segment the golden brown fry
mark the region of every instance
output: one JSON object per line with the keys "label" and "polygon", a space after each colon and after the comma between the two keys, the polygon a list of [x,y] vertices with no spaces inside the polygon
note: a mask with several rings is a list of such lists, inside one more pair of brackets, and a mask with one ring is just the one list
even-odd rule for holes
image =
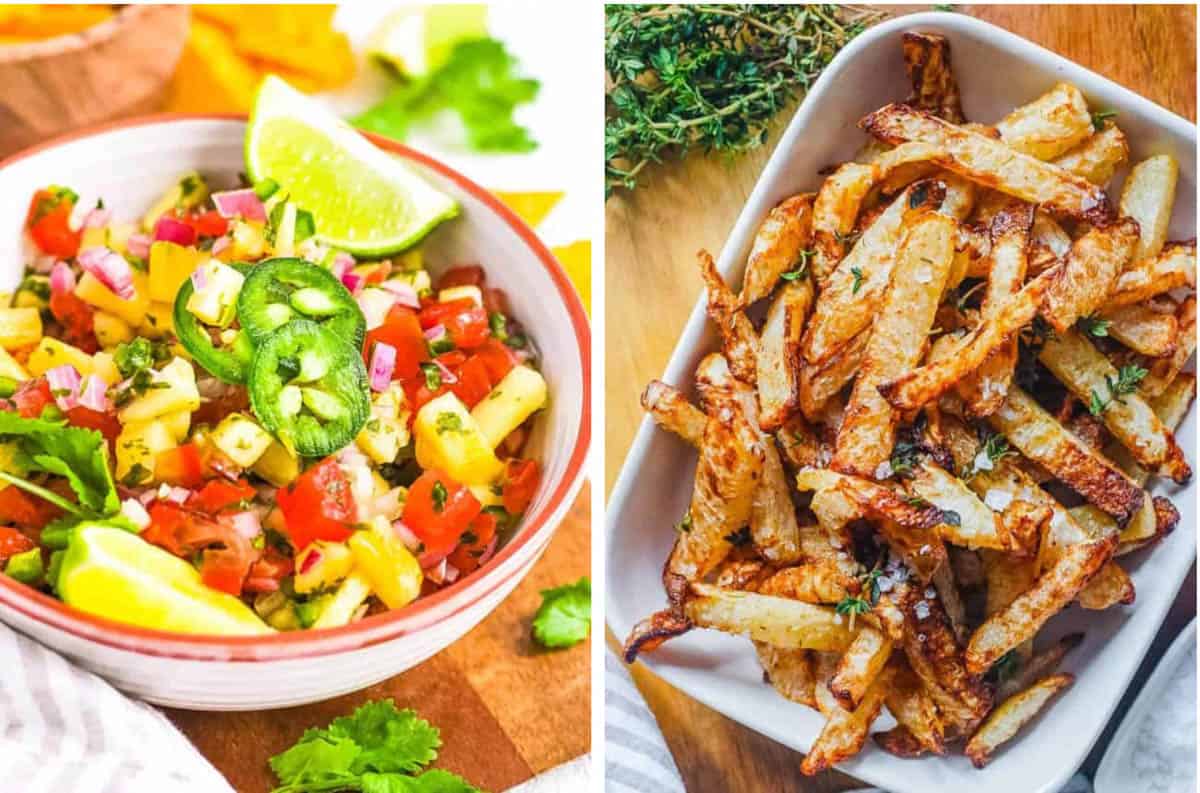
{"label": "golden brown fry", "polygon": [[1079,399],[1103,407],[1100,417],[1113,436],[1127,448],[1138,463],[1169,477],[1178,483],[1185,483],[1191,477],[1191,470],[1171,431],[1162,424],[1149,406],[1137,393],[1112,394],[1112,384],[1119,380],[1118,369],[1076,330],[1070,330],[1047,339],[1037,357]]}
{"label": "golden brown fry", "polygon": [[952,70],[950,45],[947,39],[939,34],[907,31],[902,35],[902,50],[905,66],[913,91],[906,103],[959,125],[965,121],[961,107],[957,83]]}
{"label": "golden brown fry", "polygon": [[1134,603],[1136,596],[1136,590],[1133,582],[1126,571],[1111,559],[1088,582],[1078,596],[1078,602],[1083,608],[1091,610],[1103,610],[1118,604],[1129,605]]}
{"label": "golden brown fry", "polygon": [[955,580],[951,562],[948,559],[946,563],[938,567],[933,576],[931,582],[944,609],[956,639],[960,644],[965,643],[968,633],[966,608]]}
{"label": "golden brown fry", "polygon": [[787,462],[795,469],[811,466],[826,466],[832,450],[821,437],[820,428],[811,426],[803,416],[798,414],[791,417],[775,434],[777,447]]}
{"label": "golden brown fry", "polygon": [[1138,511],[1144,500],[1143,491],[1123,473],[1097,452],[1068,431],[1026,393],[1014,385],[1001,409],[988,418],[989,423],[1026,457],[1040,465],[1082,496],[1124,524]]}
{"label": "golden brown fry", "polygon": [[1019,729],[1030,721],[1040,712],[1053,696],[1073,683],[1074,677],[1068,674],[1059,674],[1042,679],[1024,691],[1007,699],[991,713],[966,745],[965,752],[977,769],[987,765],[996,749],[1015,735]]}
{"label": "golden brown fry", "polygon": [[845,571],[844,566],[831,559],[820,559],[785,568],[772,573],[758,584],[756,591],[763,594],[789,598],[815,604],[836,604],[844,598],[858,592],[860,588],[856,579]]}
{"label": "golden brown fry", "polygon": [[1076,241],[1066,259],[1062,277],[1048,291],[1042,311],[1044,317],[1057,332],[1064,333],[1080,318],[1091,314],[1112,301],[1107,300],[1120,274],[1130,260],[1138,240],[1137,223],[1125,217],[1118,221],[1104,228],[1094,228]]}
{"label": "golden brown fry", "polygon": [[813,655],[815,651],[800,649],[788,649],[776,647],[762,642],[754,642],[758,659],[764,670],[764,676],[776,691],[789,700],[814,708],[818,707],[813,688],[816,684]]}
{"label": "golden brown fry", "polygon": [[1064,549],[1051,568],[1041,575],[1030,589],[1023,593],[1004,609],[988,618],[970,639],[965,655],[967,668],[972,675],[982,675],[1004,654],[1021,643],[1033,637],[1046,621],[1073,600],[1089,579],[1111,558],[1116,548],[1117,538],[1111,534],[1104,537],[1074,544]]}
{"label": "golden brown fry", "polygon": [[1077,87],[1067,83],[1058,83],[1048,92],[1032,102],[1015,109],[995,125],[1002,141],[1014,150],[1041,160],[1051,160],[1065,153],[1090,136],[1093,131],[1092,119],[1086,101]]}
{"label": "golden brown fry", "polygon": [[828,688],[840,705],[847,710],[854,710],[861,702],[868,689],[880,674],[892,653],[892,642],[882,631],[865,624],[860,627],[856,636],[840,659],[835,673],[828,683]]}
{"label": "golden brown fry", "polygon": [[929,462],[923,462],[913,468],[909,487],[914,494],[942,511],[943,517],[938,526],[938,531],[942,539],[953,544],[975,549],[986,548],[1001,550],[1009,549],[1011,544],[1004,527],[997,514],[972,493],[961,480]]}
{"label": "golden brown fry", "polygon": [[1117,169],[1129,158],[1129,147],[1125,135],[1115,124],[1108,122],[1103,129],[1085,140],[1077,146],[1054,160],[1054,164],[1061,168],[1102,187],[1108,183]]}
{"label": "golden brown fry", "polygon": [[1031,657],[1025,660],[1014,673],[999,683],[996,690],[995,701],[1002,701],[1054,672],[1058,668],[1066,654],[1082,643],[1085,634],[1079,633],[1066,634],[1051,645],[1034,653]]}
{"label": "golden brown fry", "polygon": [[809,266],[817,283],[823,287],[830,275],[844,256],[847,243],[864,200],[876,181],[877,167],[851,162],[842,165],[825,180],[818,192],[813,207],[812,230],[814,253]]}
{"label": "golden brown fry", "polygon": [[757,591],[764,580],[774,574],[775,568],[758,559],[738,559],[728,558],[717,567],[715,583],[719,588],[752,591]]}
{"label": "golden brown fry", "polygon": [[670,608],[655,613],[643,620],[633,627],[623,646],[622,656],[627,663],[633,663],[641,652],[652,652],[668,640],[683,634],[692,628],[691,622],[674,608]]}
{"label": "golden brown fry", "polygon": [[[858,753],[865,743],[871,726],[881,711],[889,682],[890,672],[886,670],[874,680],[854,712],[835,707],[821,732],[804,758],[800,767],[803,774],[811,776],[829,768]],[[821,703],[822,687],[817,686],[817,702]]]}
{"label": "golden brown fry", "polygon": [[756,382],[757,336],[750,321],[742,311],[738,298],[729,288],[717,269],[712,257],[707,251],[702,250],[697,253],[698,265],[707,290],[709,315],[721,334],[724,351],[730,369],[739,380],[752,385]]}
{"label": "golden brown fry", "polygon": [[[1043,300],[1063,272],[1061,268],[1054,268],[1028,282],[1022,289],[1005,301],[991,317],[982,321],[978,326],[959,341],[952,353],[907,372],[879,386],[879,391],[892,406],[900,410],[913,410],[936,399],[977,368],[1023,326],[1032,320]],[[981,383],[981,391],[990,393],[992,386],[988,383]]]}
{"label": "golden brown fry", "polygon": [[741,307],[748,306],[770,294],[784,273],[793,270],[801,260],[801,252],[812,242],[813,194],[803,194],[790,197],[771,210],[757,232],[748,258],[741,291],[738,301]]}
{"label": "golden brown fry", "polygon": [[767,432],[773,432],[782,426],[797,409],[799,403],[800,343],[807,316],[813,300],[813,287],[807,277],[786,284],[773,299],[761,332],[756,356],[759,409],[758,423],[761,429]]}
{"label": "golden brown fry", "polygon": [[814,605],[791,599],[734,590],[725,590],[706,584],[694,583],[685,601],[683,613],[697,627],[714,629],[737,635],[742,635],[783,648],[795,648],[828,651],[844,651],[855,636],[846,619],[836,613],[833,607]]}
{"label": "golden brown fry", "polygon": [[945,185],[935,180],[926,180],[912,185],[899,195],[877,219],[869,226],[833,272],[818,297],[812,318],[805,332],[802,349],[805,362],[815,366],[824,365],[871,324],[883,299],[883,295],[890,280],[905,215],[912,211],[940,206],[945,196]]}
{"label": "golden brown fry", "polygon": [[876,137],[894,145],[909,141],[921,141],[939,146],[943,152],[936,164],[985,186],[997,189],[1031,203],[1042,204],[1059,214],[1096,224],[1111,222],[1114,213],[1104,192],[1085,180],[1058,167],[1015,152],[1005,144],[902,105],[891,104],[873,112],[859,122],[860,127]]}
{"label": "golden brown fry", "polygon": [[908,732],[921,750],[940,755],[946,751],[942,724],[933,701],[903,655],[895,653],[892,660],[893,673],[892,684],[886,695],[886,704],[889,711],[900,725]]}
{"label": "golden brown fry", "polygon": [[[889,730],[873,733],[872,738],[880,748],[896,757],[905,758],[914,758],[922,756],[928,751],[913,734],[909,729],[902,725],[898,725]],[[887,708],[891,711],[890,703]]]}
{"label": "golden brown fry", "polygon": [[897,418],[876,387],[916,364],[925,345],[953,258],[954,221],[938,213],[924,213],[911,221],[898,246],[892,279],[873,327],[862,365],[839,433],[831,468],[861,476],[874,476],[876,469],[891,456]]}
{"label": "golden brown fry", "polygon": [[803,363],[801,367],[799,386],[799,403],[801,412],[810,420],[817,421],[833,397],[841,391],[854,377],[859,372],[870,334],[863,332],[849,342],[827,362],[819,366]]}
{"label": "golden brown fry", "polygon": [[1141,395],[1148,398],[1154,398],[1164,393],[1176,379],[1195,351],[1197,337],[1196,326],[1196,295],[1190,295],[1181,303],[1177,316],[1179,330],[1176,349],[1170,357],[1157,360],[1149,365],[1149,373],[1141,383],[1139,389]]}
{"label": "golden brown fry", "polygon": [[1037,579],[1038,569],[1036,560],[1019,558],[1006,554],[986,551],[981,553],[987,585],[985,611],[985,616],[993,616],[1009,606],[1021,594],[1031,588]]}
{"label": "golden brown fry", "polygon": [[701,444],[707,418],[705,414],[695,406],[677,389],[659,380],[653,380],[645,389],[641,398],[642,407],[648,412],[658,425],[674,433],[692,445],[697,447]]}
{"label": "golden brown fry", "polygon": [[1137,262],[1155,256],[1160,252],[1166,239],[1167,230],[1174,205],[1178,170],[1178,165],[1172,156],[1163,154],[1151,157],[1134,165],[1124,183],[1119,204],[1119,212],[1121,216],[1133,218],[1139,225],[1140,235],[1133,258]]}
{"label": "golden brown fry", "polygon": [[1118,277],[1104,306],[1109,309],[1144,302],[1150,298],[1176,288],[1187,286],[1194,288],[1196,283],[1195,241],[1167,243],[1159,254],[1149,259],[1131,263]]}
{"label": "golden brown fry", "polygon": [[1105,310],[1100,313],[1100,318],[1108,322],[1107,335],[1136,352],[1155,358],[1172,355],[1178,344],[1179,324],[1173,312],[1167,313],[1153,304],[1136,304]]}

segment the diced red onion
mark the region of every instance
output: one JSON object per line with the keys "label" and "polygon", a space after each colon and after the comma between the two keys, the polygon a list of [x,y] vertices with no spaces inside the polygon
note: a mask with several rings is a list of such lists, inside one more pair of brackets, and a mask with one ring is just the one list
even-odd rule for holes
{"label": "diced red onion", "polygon": [[267,217],[263,203],[252,188],[216,192],[211,194],[217,212],[224,218],[240,217],[252,221],[266,221]]}
{"label": "diced red onion", "polygon": [[381,342],[376,342],[372,349],[370,365],[370,383],[372,390],[379,392],[385,391],[389,386],[396,362],[396,349],[391,345]]}
{"label": "diced red onion", "polygon": [[439,370],[441,380],[443,384],[456,384],[458,380],[457,376],[444,364],[436,359],[434,359],[434,363]]}
{"label": "diced red onion", "polygon": [[416,536],[408,526],[398,519],[392,523],[393,530],[397,536],[410,551],[414,551],[422,544],[420,539]]}
{"label": "diced red onion", "polygon": [[435,342],[444,337],[448,333],[443,324],[437,324],[423,331],[424,338],[430,342]]}
{"label": "diced red onion", "polygon": [[49,387],[57,405],[61,410],[66,411],[78,405],[78,398],[81,379],[76,368],[68,363],[48,369],[45,374]]}
{"label": "diced red onion", "polygon": [[340,279],[354,268],[356,263],[353,257],[349,254],[345,252],[339,251],[335,255],[331,263],[331,272]]}
{"label": "diced red onion", "polygon": [[111,213],[109,210],[97,207],[89,211],[85,216],[82,222],[82,228],[101,228],[107,225],[111,219]]}
{"label": "diced red onion", "polygon": [[253,511],[241,511],[228,516],[229,523],[235,532],[246,539],[252,539],[257,536],[263,531],[258,514]]}
{"label": "diced red onion", "polygon": [[143,530],[149,526],[151,522],[151,518],[143,505],[138,499],[132,498],[127,498],[122,502],[120,512],[125,517],[129,519],[139,530]]}
{"label": "diced red onion", "polygon": [[480,556],[478,561],[480,566],[481,566],[491,559],[495,553],[497,546],[497,537],[494,535],[489,541],[483,552]]}
{"label": "diced red onion", "polygon": [[322,558],[322,554],[319,549],[314,548],[310,548],[305,555],[299,572],[302,574],[308,573]]}
{"label": "diced red onion", "polygon": [[167,493],[163,496],[163,500],[179,505],[185,504],[191,496],[191,492],[185,488],[176,486],[172,486]]}
{"label": "diced red onion", "polygon": [[210,252],[215,256],[217,255],[229,247],[232,243],[231,237],[223,236],[214,241]]}
{"label": "diced red onion", "polygon": [[195,229],[187,224],[169,215],[163,215],[157,221],[154,230],[154,241],[169,241],[184,246],[189,246],[195,243],[196,237]]}
{"label": "diced red onion", "polygon": [[158,498],[156,490],[146,490],[139,495],[138,498],[139,502],[145,506],[147,506],[152,502]]}
{"label": "diced red onion", "polygon": [[151,237],[143,233],[134,233],[126,240],[126,249],[130,255],[134,256],[140,259],[147,259],[152,241]]}
{"label": "diced red onion", "polygon": [[195,291],[201,291],[207,286],[208,280],[208,273],[205,265],[199,265],[191,274],[190,279]]}
{"label": "diced red onion", "polygon": [[439,585],[446,582],[446,571],[448,564],[444,557],[439,562],[424,571],[426,577],[432,582]]}
{"label": "diced red onion", "polygon": [[78,261],[81,267],[96,278],[107,288],[123,300],[131,300],[137,295],[133,283],[133,272],[129,263],[124,257],[108,248],[103,246],[86,249],[78,254]]}
{"label": "diced red onion", "polygon": [[391,280],[387,280],[381,283],[382,288],[390,292],[396,296],[396,302],[402,305],[419,310],[421,306],[418,294],[414,288],[410,285],[400,281]]}
{"label": "diced red onion", "polygon": [[50,273],[50,288],[53,293],[58,294],[73,292],[76,286],[76,277],[74,272],[66,262],[58,261],[54,265]]}
{"label": "diced red onion", "polygon": [[[395,302],[395,296],[383,290],[372,290],[372,298],[367,299],[365,289],[356,293],[356,301],[366,317],[368,330],[383,324],[387,313]],[[374,298],[376,294],[386,296],[389,300],[386,310],[381,310],[383,303],[376,303]]]}
{"label": "diced red onion", "polygon": [[243,585],[243,591],[254,593],[268,593],[277,591],[280,587],[279,580],[267,577],[248,577]]}
{"label": "diced red onion", "polygon": [[82,379],[78,400],[79,405],[103,414],[110,410],[111,404],[107,394],[107,387],[104,381],[98,376],[94,374],[90,374]]}
{"label": "diced red onion", "polygon": [[356,293],[362,287],[365,282],[365,276],[352,271],[348,271],[341,276],[342,282],[351,293]]}
{"label": "diced red onion", "polygon": [[451,584],[459,578],[460,572],[458,568],[446,561],[444,571],[444,582],[447,584]]}
{"label": "diced red onion", "polygon": [[418,555],[418,562],[422,569],[428,572],[430,568],[436,567],[448,556],[452,549],[448,549],[440,551],[424,551]]}

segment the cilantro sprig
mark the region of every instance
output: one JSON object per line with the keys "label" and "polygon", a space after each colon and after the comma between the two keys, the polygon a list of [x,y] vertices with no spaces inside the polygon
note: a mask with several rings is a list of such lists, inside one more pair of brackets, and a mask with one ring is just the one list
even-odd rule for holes
{"label": "cilantro sprig", "polygon": [[590,632],[591,612],[591,591],[590,580],[585,575],[575,583],[541,591],[542,603],[533,619],[532,630],[535,640],[547,649],[557,649],[570,647],[586,639]]}

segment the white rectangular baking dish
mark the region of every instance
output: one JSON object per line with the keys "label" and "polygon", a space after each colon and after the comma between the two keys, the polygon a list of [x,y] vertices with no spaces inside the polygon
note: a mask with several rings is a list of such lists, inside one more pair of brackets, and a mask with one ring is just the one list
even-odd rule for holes
{"label": "white rectangular baking dish", "polygon": [[[851,158],[865,139],[855,125],[864,114],[909,93],[901,58],[900,35],[905,30],[933,31],[949,37],[966,116],[990,123],[1064,79],[1082,88],[1093,108],[1113,109],[1130,142],[1134,162],[1154,153],[1172,153],[1180,163],[1178,195],[1170,229],[1170,239],[1194,238],[1196,210],[1196,126],[1102,77],[999,28],[955,13],[922,13],[886,22],[861,35],[836,57],[795,114],[736,223],[718,263],[729,281],[738,283],[755,230],[769,209],[785,196],[819,187],[821,168]],[[900,760],[869,744],[859,756],[844,764],[841,770],[895,793],[971,790],[975,793],[1046,793],[1057,790],[1084,760],[1129,683],[1195,558],[1195,483],[1171,493],[1182,517],[1177,530],[1155,548],[1122,558],[1137,586],[1137,604],[1097,613],[1070,609],[1052,620],[1043,633],[1052,638],[1076,630],[1086,630],[1086,639],[1064,664],[1078,679],[1053,707],[1002,750],[988,767],[976,771],[962,755]],[[637,620],[666,603],[659,576],[673,539],[673,525],[688,507],[696,453],[645,418],[614,489],[607,513],[608,623],[622,639]],[[808,750],[824,721],[816,712],[785,700],[765,683],[748,640],[699,630],[642,657],[646,665],[673,685],[738,722],[801,752]],[[666,381],[690,390],[695,365],[717,345],[701,301],[695,308],[663,376]],[[1195,412],[1178,432],[1182,448],[1195,448]],[[885,716],[874,729],[885,729],[893,723]],[[637,398],[633,388],[621,398]]]}

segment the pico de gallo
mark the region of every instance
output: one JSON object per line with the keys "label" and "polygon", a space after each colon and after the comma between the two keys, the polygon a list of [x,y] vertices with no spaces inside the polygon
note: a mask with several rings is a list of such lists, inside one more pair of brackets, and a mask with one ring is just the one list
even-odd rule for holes
{"label": "pico de gallo", "polygon": [[198,172],[186,174],[140,219],[118,218],[100,201],[86,207],[69,187],[49,186],[33,195],[25,222],[31,258],[16,291],[0,297],[0,570],[83,611],[148,627],[199,633],[261,633],[343,625],[376,610],[394,609],[469,575],[489,560],[525,512],[539,484],[539,463],[521,456],[530,425],[548,397],[531,343],[479,265],[457,266],[435,276],[424,267],[423,247],[366,262],[318,242],[315,219],[270,181],[215,192]]}

